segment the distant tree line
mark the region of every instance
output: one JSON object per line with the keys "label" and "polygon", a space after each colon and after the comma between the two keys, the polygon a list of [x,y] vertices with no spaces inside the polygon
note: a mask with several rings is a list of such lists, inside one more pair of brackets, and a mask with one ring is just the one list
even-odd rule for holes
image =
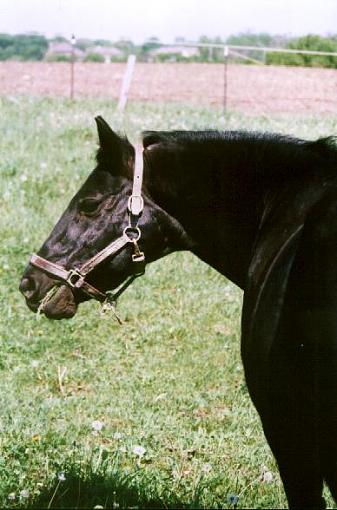
{"label": "distant tree line", "polygon": [[[103,39],[92,40],[88,39],[79,39],[74,46],[86,54],[84,61],[104,62],[104,57],[94,52],[96,47],[113,47],[119,49],[119,56],[114,57],[116,61],[125,60],[131,53],[136,54],[139,61],[161,61],[210,62],[219,63],[224,61],[223,48],[211,47],[205,47],[199,48],[193,52],[182,52],[180,48],[184,46],[185,41],[183,37],[176,38],[175,42],[179,47],[175,53],[174,47],[167,51],[158,38],[153,37],[141,45],[135,45],[131,40],[122,40],[114,42]],[[337,34],[326,37],[315,35],[308,35],[298,38],[291,38],[284,36],[277,36],[266,33],[255,33],[245,32],[233,35],[224,40],[220,37],[210,38],[206,36],[201,36],[198,42],[206,44],[265,47],[280,47],[286,49],[294,49],[329,52],[337,52]],[[65,37],[59,37],[48,39],[44,35],[34,34],[25,34],[11,35],[3,33],[0,36],[0,60],[45,60],[50,42],[69,42]],[[240,50],[241,57],[233,52],[230,59],[242,63],[248,63],[256,60],[266,64],[273,65],[310,66],[337,68],[337,57],[329,56],[316,56],[286,53]],[[60,56],[56,56],[54,60],[69,60],[69,56],[64,55],[64,59]],[[247,59],[241,58],[246,55]]]}
{"label": "distant tree line", "polygon": [[[273,65],[284,65],[301,66],[316,67],[337,68],[337,56],[306,55],[293,53],[277,53],[271,52],[266,54],[266,63]],[[337,35],[328,38],[315,35],[308,35],[295,40],[289,41],[286,46],[286,48],[291,49],[328,52],[337,52]]]}
{"label": "distant tree line", "polygon": [[1,33],[0,36],[0,60],[36,60],[34,61],[42,60],[48,48],[48,40],[43,35],[33,34],[28,35],[24,34],[12,35]]}

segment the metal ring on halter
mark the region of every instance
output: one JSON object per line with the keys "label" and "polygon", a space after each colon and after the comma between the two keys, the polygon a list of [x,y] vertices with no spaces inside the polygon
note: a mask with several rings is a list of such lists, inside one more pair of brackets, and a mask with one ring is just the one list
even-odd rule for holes
{"label": "metal ring on halter", "polygon": [[[141,233],[139,227],[135,227],[128,225],[130,226],[125,227],[123,231],[123,235],[131,242],[136,242],[140,239],[141,235]],[[137,235],[135,236],[137,237],[132,237],[128,234],[129,232]]]}

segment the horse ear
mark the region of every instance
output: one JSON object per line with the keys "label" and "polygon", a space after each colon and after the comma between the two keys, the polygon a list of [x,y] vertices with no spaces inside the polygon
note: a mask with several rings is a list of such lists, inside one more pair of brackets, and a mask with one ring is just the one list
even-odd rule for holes
{"label": "horse ear", "polygon": [[112,152],[118,147],[119,149],[122,142],[122,140],[111,128],[108,124],[101,116],[97,116],[95,119],[97,125],[97,129],[98,133],[100,147],[103,151]]}
{"label": "horse ear", "polygon": [[103,165],[110,173],[118,175],[124,175],[129,162],[133,158],[134,150],[132,146],[126,137],[122,137],[115,133],[101,116],[97,116],[95,119],[97,126],[100,147],[97,152],[96,159],[98,163]]}

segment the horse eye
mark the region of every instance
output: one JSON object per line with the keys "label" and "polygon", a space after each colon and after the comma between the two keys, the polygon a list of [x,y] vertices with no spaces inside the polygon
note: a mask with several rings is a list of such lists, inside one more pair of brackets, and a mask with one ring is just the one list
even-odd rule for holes
{"label": "horse eye", "polygon": [[79,209],[81,213],[86,215],[88,216],[92,216],[98,213],[101,203],[101,201],[94,198],[86,198],[79,201]]}

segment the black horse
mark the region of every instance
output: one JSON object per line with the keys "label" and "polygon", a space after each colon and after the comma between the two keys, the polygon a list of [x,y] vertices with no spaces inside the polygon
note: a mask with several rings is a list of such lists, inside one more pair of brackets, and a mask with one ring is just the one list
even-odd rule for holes
{"label": "black horse", "polygon": [[[333,137],[311,142],[284,136],[243,132],[145,132],[143,136],[144,160],[144,207],[134,225],[129,225],[128,199],[131,193],[135,151],[128,140],[115,134],[102,118],[97,117],[100,146],[97,156],[97,166],[73,199],[39,252],[40,260],[47,260],[71,274],[68,284],[62,284],[54,295],[44,299],[49,290],[60,281],[51,270],[44,271],[30,264],[23,275],[20,288],[32,310],[36,312],[43,299],[43,313],[49,318],[58,319],[74,316],[79,303],[91,296],[77,284],[81,276],[68,269],[81,267],[121,234],[128,225],[130,240],[93,268],[85,281],[101,294],[120,285],[133,271],[132,253],[134,248],[144,251],[148,263],[176,250],[190,250],[244,290],[242,322],[242,354],[247,384],[253,401],[260,415],[266,437],[276,458],[290,507],[295,508],[325,508],[322,494],[323,480],[327,483],[333,496],[337,499],[337,155]],[[137,244],[135,236],[139,227],[142,236]]]}

